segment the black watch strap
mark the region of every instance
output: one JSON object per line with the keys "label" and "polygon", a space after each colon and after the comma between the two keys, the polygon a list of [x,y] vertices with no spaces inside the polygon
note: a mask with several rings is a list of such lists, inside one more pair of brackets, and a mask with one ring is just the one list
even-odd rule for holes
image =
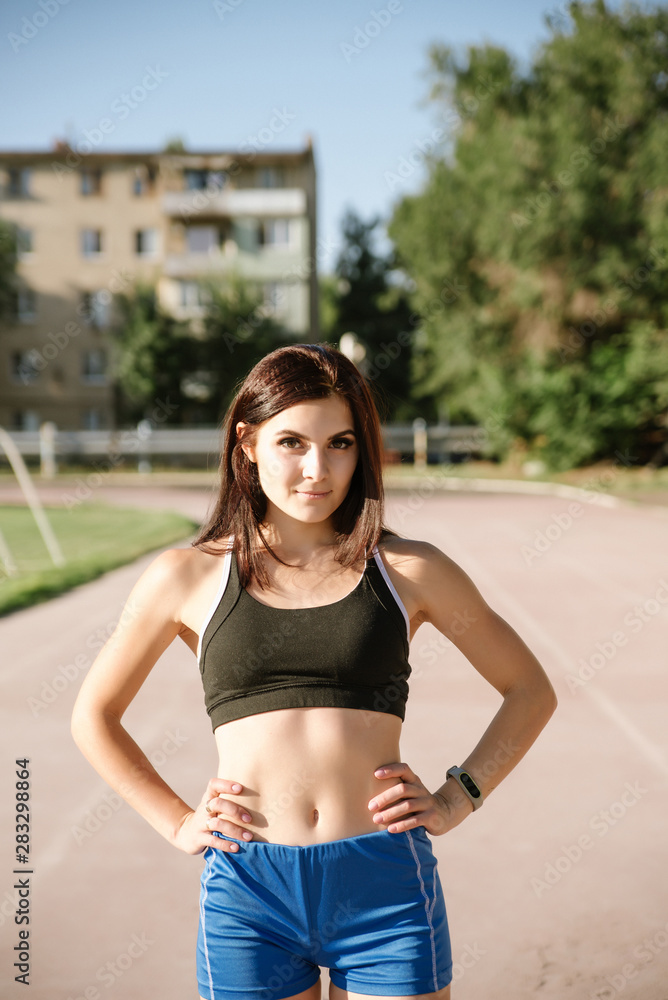
{"label": "black watch strap", "polygon": [[453,766],[447,772],[447,777],[453,777],[458,783],[473,805],[474,811],[480,808],[483,803],[483,797],[480,789],[469,773],[461,767]]}

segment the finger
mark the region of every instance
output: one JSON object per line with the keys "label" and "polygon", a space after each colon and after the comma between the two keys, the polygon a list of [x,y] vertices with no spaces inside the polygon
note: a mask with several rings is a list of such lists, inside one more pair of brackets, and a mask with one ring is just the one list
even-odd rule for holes
{"label": "finger", "polygon": [[419,803],[417,799],[408,800],[404,800],[391,807],[387,807],[374,813],[372,818],[376,822],[385,824],[404,818],[408,815],[418,811]]}
{"label": "finger", "polygon": [[368,804],[368,808],[374,810],[379,810],[383,809],[400,798],[414,797],[420,794],[423,790],[421,786],[409,784],[405,782],[400,782],[376,795]]}
{"label": "finger", "polygon": [[238,782],[231,779],[217,778],[211,778],[207,786],[206,794],[207,799],[215,797],[220,794],[238,794],[243,790],[243,786]]}
{"label": "finger", "polygon": [[245,806],[230,802],[226,799],[219,797],[215,797],[206,804],[207,819],[214,819],[223,815],[227,817],[235,817],[239,822],[252,823],[252,816]]}
{"label": "finger", "polygon": [[[253,838],[252,832],[228,820],[222,819],[218,817],[214,817],[207,822],[207,826],[209,830],[224,834],[238,839],[249,840]],[[247,838],[245,834],[251,834]]]}
{"label": "finger", "polygon": [[415,782],[419,783],[419,779],[406,762],[396,762],[390,764],[384,765],[374,772],[374,776],[382,780],[400,777],[404,780],[410,782]]}
{"label": "finger", "polygon": [[232,853],[238,852],[239,846],[236,842],[227,840],[217,837],[211,836],[205,835],[203,839],[206,847],[211,847],[217,850]]}

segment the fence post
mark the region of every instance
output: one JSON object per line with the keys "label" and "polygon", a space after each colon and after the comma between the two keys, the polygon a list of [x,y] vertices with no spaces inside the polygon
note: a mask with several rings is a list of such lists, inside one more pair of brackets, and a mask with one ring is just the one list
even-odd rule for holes
{"label": "fence post", "polygon": [[40,458],[41,466],[40,473],[42,478],[49,479],[54,478],[57,468],[55,456],[55,436],[56,426],[53,421],[44,421],[40,427]]}
{"label": "fence post", "polygon": [[422,418],[415,418],[413,421],[414,453],[414,467],[424,468],[427,464],[427,426],[426,421]]}

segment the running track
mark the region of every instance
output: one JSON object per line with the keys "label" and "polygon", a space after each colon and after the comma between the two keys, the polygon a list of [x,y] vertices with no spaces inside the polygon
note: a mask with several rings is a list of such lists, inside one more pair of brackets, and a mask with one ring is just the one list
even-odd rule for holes
{"label": "running track", "polygon": [[[550,674],[560,700],[559,708],[531,751],[479,811],[446,837],[432,838],[448,906],[455,962],[454,1000],[668,1000],[668,684],[666,678],[668,603],[668,518],[661,509],[625,506],[601,507],[584,501],[569,521],[570,498],[450,493],[427,497],[395,493],[388,500],[388,522],[405,535],[430,540],[462,565],[494,608],[520,633]],[[194,959],[200,860],[177,853],[99,779],[70,740],[69,717],[79,683],[149,556],[47,603],[0,619],[0,714],[4,750],[0,766],[0,997],[36,1000],[195,1000]],[[500,700],[452,645],[426,624],[413,641],[411,689],[401,754],[429,788],[439,787],[449,766],[465,757],[482,733]],[[186,801],[196,802],[216,763],[195,660],[178,639],[166,652],[125,717],[128,729]],[[34,864],[31,880],[30,989],[12,981],[19,928],[13,923],[13,761],[30,757]],[[205,491],[104,488],[97,495],[112,502],[172,507],[203,519],[211,497]]]}

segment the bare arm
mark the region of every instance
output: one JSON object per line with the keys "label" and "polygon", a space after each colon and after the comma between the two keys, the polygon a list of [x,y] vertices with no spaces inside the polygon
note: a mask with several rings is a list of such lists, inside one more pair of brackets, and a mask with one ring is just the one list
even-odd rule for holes
{"label": "bare arm", "polygon": [[[116,628],[92,665],[82,685],[73,710],[71,729],[76,744],[101,777],[170,843],[190,854],[200,853],[208,846],[228,850],[230,843],[213,836],[213,829],[238,837],[242,834],[236,825],[232,834],[224,820],[212,820],[205,807],[207,801],[219,794],[234,794],[232,782],[225,779],[212,778],[196,810],[187,805],[161,777],[121,723],[121,719],[154,665],[182,628],[180,611],[185,579],[184,568],[188,550],[173,549],[159,555],[148,567],[132,589]],[[226,802],[224,810],[230,815],[239,813],[241,808]]]}
{"label": "bare arm", "polygon": [[[456,645],[474,667],[503,697],[503,702],[479,741],[464,761],[452,761],[469,772],[480,788],[484,800],[522,759],[550,718],[557,705],[555,692],[540,663],[512,627],[489,606],[466,573],[434,545],[415,542],[414,557],[411,561],[411,587],[420,608],[420,620],[429,622]],[[416,802],[414,798],[404,805],[403,814],[422,805],[425,816],[425,826],[433,833],[442,833],[460,823],[474,808],[454,778],[449,778],[430,796],[406,765],[396,765],[386,776],[394,780],[404,775],[406,783],[414,786],[411,794],[425,801]],[[381,808],[398,798],[395,791],[390,788],[375,798]],[[389,822],[395,818],[386,809],[381,822]],[[434,796],[441,801],[441,810],[435,809]]]}

